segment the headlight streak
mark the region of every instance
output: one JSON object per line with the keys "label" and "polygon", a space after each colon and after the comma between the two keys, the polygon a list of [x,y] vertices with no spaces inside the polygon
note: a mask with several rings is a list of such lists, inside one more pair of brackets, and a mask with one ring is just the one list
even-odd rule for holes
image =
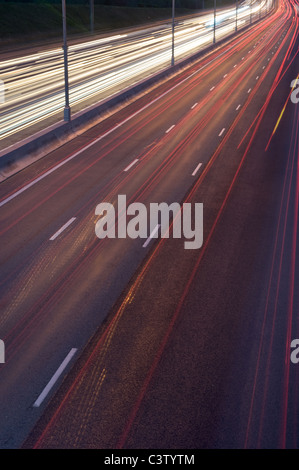
{"label": "headlight streak", "polygon": [[[112,95],[138,81],[168,66],[170,61],[171,29],[169,25],[165,25],[155,31],[149,29],[147,33],[141,32],[113,36],[75,45],[69,47],[70,101],[71,106],[82,109],[87,99],[89,104]],[[63,60],[62,49],[54,49],[20,58],[0,62],[1,78],[5,84],[5,103],[1,105],[0,124],[0,140],[58,113],[62,113],[64,102]],[[186,20],[177,25],[175,35],[175,55],[176,61],[212,43],[213,30],[205,27],[208,20],[212,18],[212,14]],[[218,15],[222,20],[217,27],[217,41],[233,32],[235,27],[235,9],[231,7]],[[239,28],[250,21],[250,7],[244,3],[240,8],[238,16]],[[266,0],[259,4],[253,3],[251,14],[256,14],[266,8]]]}

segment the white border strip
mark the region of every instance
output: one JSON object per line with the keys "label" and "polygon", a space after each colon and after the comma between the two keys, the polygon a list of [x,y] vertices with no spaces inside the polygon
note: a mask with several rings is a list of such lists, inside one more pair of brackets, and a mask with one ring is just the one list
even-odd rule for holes
{"label": "white border strip", "polygon": [[192,174],[192,176],[195,176],[198,171],[202,165],[202,163],[199,163],[195,169]]}
{"label": "white border strip", "polygon": [[124,172],[126,172],[134,166],[134,165],[140,160],[136,159],[124,169]]}
{"label": "white border strip", "polygon": [[174,125],[172,125],[165,133],[167,134],[168,133],[176,126]]}
{"label": "white border strip", "polygon": [[57,231],[49,240],[52,241],[56,239],[64,230],[76,220],[76,217],[74,217],[72,218]]}
{"label": "white border strip", "polygon": [[62,363],[53,376],[40,395],[33,405],[35,407],[39,407],[42,403],[64,370],[74,355],[77,351],[77,348],[72,348]]}
{"label": "white border strip", "polygon": [[143,245],[143,248],[146,248],[150,242],[153,237],[156,233],[160,227],[160,224],[157,224],[157,225],[152,232],[149,237]]}

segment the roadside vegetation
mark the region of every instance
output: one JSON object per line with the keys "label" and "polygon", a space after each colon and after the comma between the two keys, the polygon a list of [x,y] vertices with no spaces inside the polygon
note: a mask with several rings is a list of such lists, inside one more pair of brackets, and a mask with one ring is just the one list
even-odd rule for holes
{"label": "roadside vegetation", "polygon": [[[3,45],[7,42],[19,41],[21,37],[28,41],[36,41],[47,39],[61,38],[62,28],[61,0],[43,1],[39,0],[18,2],[0,0],[0,40]],[[142,1],[130,0],[103,1],[97,4],[100,0],[96,0],[94,8],[95,33],[105,33],[113,30],[142,25],[161,20],[171,20],[171,8],[160,7],[156,5],[171,5],[171,0],[146,0]],[[69,35],[82,35],[89,34],[90,26],[89,0],[80,0],[79,4],[75,0],[71,2],[67,0],[67,26]],[[214,3],[213,0],[176,0],[176,16],[189,15],[204,8],[211,8]],[[219,7],[233,0],[217,0]],[[196,10],[189,7],[190,6],[197,6]],[[189,8],[181,8],[186,4]],[[118,3],[124,6],[112,5]],[[146,4],[155,6],[141,6]]]}

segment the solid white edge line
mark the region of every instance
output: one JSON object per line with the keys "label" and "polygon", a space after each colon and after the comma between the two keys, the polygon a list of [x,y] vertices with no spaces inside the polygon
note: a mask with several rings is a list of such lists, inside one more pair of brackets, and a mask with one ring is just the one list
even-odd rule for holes
{"label": "solid white edge line", "polygon": [[[169,89],[137,111],[125,119],[105,133],[98,138],[91,142],[81,149],[48,171],[8,197],[0,202],[0,207],[1,207],[14,198],[25,191],[50,174],[62,166],[70,161],[81,153],[85,151],[89,148],[96,144],[103,139],[135,117],[156,102],[161,99],[165,96],[197,74],[201,71],[224,55],[239,43],[236,43],[208,62],[201,67],[190,75]],[[241,38],[239,42],[243,41]]]}
{"label": "solid white edge line", "polygon": [[152,238],[154,235],[158,230],[160,228],[160,224],[157,224],[157,225],[152,232],[146,241],[143,245],[143,246],[141,247],[146,248],[152,239]]}
{"label": "solid white edge line", "polygon": [[124,169],[124,172],[126,172],[140,160],[136,159]]}
{"label": "solid white edge line", "polygon": [[35,402],[34,401],[33,407],[39,407],[42,403],[59,378],[62,373],[74,355],[77,351],[77,348],[72,348],[66,357],[44,389]]}
{"label": "solid white edge line", "polygon": [[76,220],[76,217],[74,217],[72,218],[57,231],[49,240],[52,241],[56,239],[68,226]]}
{"label": "solid white edge line", "polygon": [[202,165],[202,163],[199,163],[195,169],[192,174],[192,176],[195,176],[198,171]]}

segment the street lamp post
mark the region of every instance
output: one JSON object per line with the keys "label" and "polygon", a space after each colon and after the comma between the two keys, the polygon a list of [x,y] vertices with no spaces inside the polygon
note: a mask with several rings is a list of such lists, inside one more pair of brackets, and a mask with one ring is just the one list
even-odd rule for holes
{"label": "street lamp post", "polygon": [[174,66],[175,59],[174,58],[174,40],[175,22],[175,0],[172,0],[172,52],[171,65]]}
{"label": "street lamp post", "polygon": [[63,27],[63,40],[64,62],[64,70],[65,92],[65,98],[64,117],[64,121],[69,122],[71,119],[71,112],[69,104],[69,94],[68,73],[68,67],[67,46],[67,41],[66,20],[66,1],[62,0],[62,5]]}
{"label": "street lamp post", "polygon": [[259,15],[259,19],[261,19],[262,12],[261,11],[261,3],[260,1]]}
{"label": "street lamp post", "polygon": [[213,36],[213,42],[215,45],[216,41],[216,0],[214,0],[214,21]]}
{"label": "street lamp post", "polygon": [[90,0],[90,31],[92,35],[94,32],[94,0]]}

